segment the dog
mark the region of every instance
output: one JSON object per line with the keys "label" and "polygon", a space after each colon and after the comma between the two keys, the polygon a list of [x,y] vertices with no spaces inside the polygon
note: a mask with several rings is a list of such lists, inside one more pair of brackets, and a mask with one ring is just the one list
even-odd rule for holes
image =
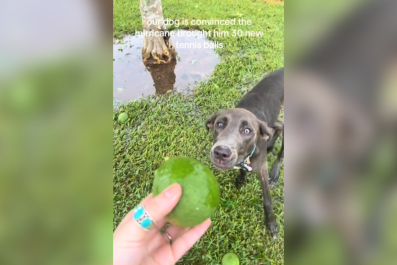
{"label": "dog", "polygon": [[[282,67],[268,75],[261,81],[249,92],[244,97],[234,108],[213,114],[205,123],[207,130],[213,130],[213,145],[210,153],[210,157],[214,166],[219,169],[224,171],[239,168],[240,172],[235,181],[236,187],[241,185],[245,182],[247,170],[257,173],[260,183],[263,195],[263,205],[265,213],[265,221],[272,237],[277,238],[277,226],[273,212],[269,187],[267,163],[267,152],[271,151],[276,140],[284,131],[284,123],[278,119],[284,100],[284,70]],[[284,139],[275,165],[270,173],[270,183],[276,183],[278,179],[280,167],[283,159],[284,147]]]}

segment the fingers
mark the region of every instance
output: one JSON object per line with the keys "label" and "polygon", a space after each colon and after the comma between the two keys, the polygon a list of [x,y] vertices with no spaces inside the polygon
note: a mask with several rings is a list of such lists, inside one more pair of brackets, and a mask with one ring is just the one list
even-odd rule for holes
{"label": "fingers", "polygon": [[[120,227],[121,227],[131,219],[133,214],[134,214],[133,211],[130,211],[124,218],[120,223],[116,230]],[[153,194],[149,194],[149,196],[148,196],[143,200],[141,204],[146,204],[150,202],[153,198]]]}
{"label": "fingers", "polygon": [[207,219],[206,221],[188,231],[180,237],[176,239],[173,243],[171,247],[172,247],[173,256],[176,262],[198,241],[206,231],[209,227],[211,223],[211,219]]}
{"label": "fingers", "polygon": [[[201,224],[191,229],[186,232],[184,228],[169,227],[170,231],[167,233],[176,233],[177,239],[172,241],[174,241],[172,245],[164,244],[156,250],[150,258],[160,264],[175,264],[202,236],[211,224],[211,220],[208,219]],[[178,233],[180,237],[178,239]]]}
{"label": "fingers", "polygon": [[[150,194],[140,205],[144,206],[146,210],[149,214],[152,220],[158,225],[159,230],[165,223],[164,218],[176,205],[182,193],[181,186],[176,183],[169,187],[156,197],[152,197]],[[118,232],[123,234],[123,237],[130,238],[136,241],[144,240],[148,239],[156,233],[158,233],[156,226],[152,226],[149,232],[138,226],[133,218],[134,213],[131,211],[122,222],[124,225],[119,225]]]}
{"label": "fingers", "polygon": [[160,194],[156,197],[154,197],[150,202],[140,205],[143,205],[149,213],[154,221],[156,223],[163,219],[167,214],[171,212],[176,205],[182,193],[181,186],[177,183],[170,186]]}
{"label": "fingers", "polygon": [[[133,211],[130,211],[119,224],[115,231],[115,232],[122,228],[126,222],[127,223],[128,223],[132,217],[133,213]],[[149,195],[143,200],[141,204],[146,204],[150,202],[153,198],[153,195],[151,194]]]}
{"label": "fingers", "polygon": [[[148,247],[148,252],[151,252],[161,246],[165,244],[170,246],[170,241],[168,237],[164,234],[159,234],[155,236],[154,236],[152,240],[148,242],[147,249]],[[166,231],[170,236],[172,241],[174,241],[185,233],[190,229],[188,228],[181,228],[174,226],[170,226],[170,227],[166,229]]]}
{"label": "fingers", "polygon": [[167,228],[166,232],[171,236],[172,240],[173,241],[174,241],[181,236],[187,232],[188,232],[189,228],[182,228],[174,226],[169,226],[171,227]]}

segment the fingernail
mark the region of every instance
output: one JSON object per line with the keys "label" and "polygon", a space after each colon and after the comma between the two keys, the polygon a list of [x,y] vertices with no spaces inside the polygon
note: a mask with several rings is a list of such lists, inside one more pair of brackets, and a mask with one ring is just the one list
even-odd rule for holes
{"label": "fingernail", "polygon": [[166,197],[171,198],[177,195],[179,191],[179,187],[178,186],[180,185],[176,184],[173,184],[168,188],[167,189],[164,194],[165,194]]}

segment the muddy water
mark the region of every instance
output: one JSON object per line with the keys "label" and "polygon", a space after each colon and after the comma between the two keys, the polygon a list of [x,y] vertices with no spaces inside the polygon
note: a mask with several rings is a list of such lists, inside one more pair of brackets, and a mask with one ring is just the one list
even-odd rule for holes
{"label": "muddy water", "polygon": [[[171,37],[174,45],[178,44],[193,45],[197,48],[176,48],[179,57],[171,63],[166,65],[152,65],[145,67],[142,60],[141,55],[143,40],[143,36],[125,36],[122,40],[114,41],[113,48],[113,100],[115,106],[119,102],[126,102],[153,94],[161,94],[165,93],[169,90],[185,93],[191,92],[198,82],[207,80],[217,64],[220,62],[220,58],[209,46],[215,44],[204,38],[200,37],[199,32],[193,32],[194,36],[187,36],[186,30],[185,33]],[[192,35],[192,30],[188,33]]]}

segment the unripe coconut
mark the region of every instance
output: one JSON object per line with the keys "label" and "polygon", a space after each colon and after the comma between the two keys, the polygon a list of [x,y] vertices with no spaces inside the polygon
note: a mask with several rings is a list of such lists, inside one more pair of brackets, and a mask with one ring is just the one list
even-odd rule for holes
{"label": "unripe coconut", "polygon": [[164,218],[170,223],[179,227],[193,227],[200,224],[211,216],[215,211],[219,203],[220,197],[220,192],[218,182],[208,167],[195,159],[184,157],[175,157],[167,160],[156,170],[152,191],[154,197],[158,195],[168,187],[175,183],[179,183],[182,188],[182,194],[177,206]]}
{"label": "unripe coconut", "polygon": [[118,118],[118,122],[123,123],[128,119],[128,115],[124,112],[123,112],[119,114]]}
{"label": "unripe coconut", "polygon": [[239,260],[236,254],[232,253],[227,253],[222,259],[222,265],[239,265]]}

